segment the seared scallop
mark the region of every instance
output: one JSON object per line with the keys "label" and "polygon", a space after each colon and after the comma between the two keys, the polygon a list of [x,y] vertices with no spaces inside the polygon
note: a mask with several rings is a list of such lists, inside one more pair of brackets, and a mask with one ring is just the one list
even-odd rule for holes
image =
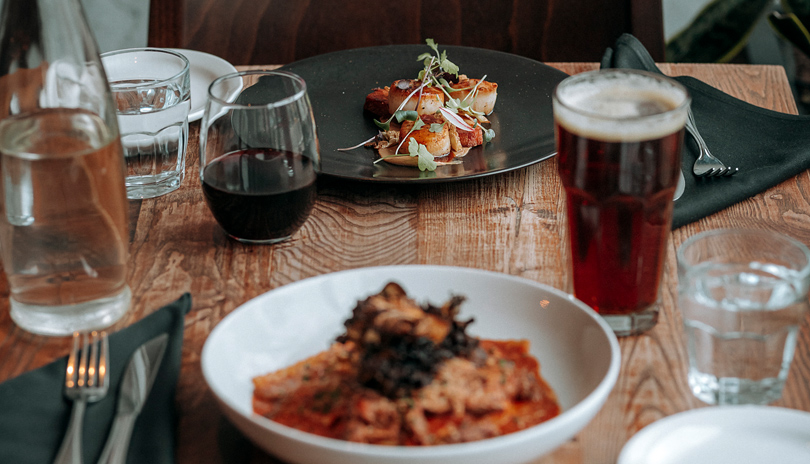
{"label": "seared scallop", "polygon": [[[455,90],[450,92],[450,97],[461,100],[466,99],[468,100],[473,99],[472,106],[472,110],[486,114],[490,114],[493,110],[497,97],[497,83],[475,79],[463,79],[456,83],[451,85]],[[470,96],[470,93],[475,90],[474,96]]]}
{"label": "seared scallop", "polygon": [[[398,110],[403,101],[408,100],[400,110],[412,111],[416,110],[419,115],[429,115],[435,113],[444,103],[444,93],[439,89],[432,87],[424,87],[421,91],[417,91],[422,81],[410,79],[396,80],[390,87],[388,95],[388,105],[389,111],[392,115]],[[417,102],[420,104],[417,110]]]}
{"label": "seared scallop", "polygon": [[[415,125],[413,121],[403,121],[400,130],[400,141],[405,140],[400,146],[399,153],[409,153],[408,149],[410,141],[405,139],[406,136],[425,146],[428,151],[437,158],[448,154],[451,150],[451,143],[448,125],[441,114],[421,115],[422,120],[425,124],[420,129],[410,132],[411,128]],[[434,132],[430,130],[432,124],[442,124],[441,130]]]}

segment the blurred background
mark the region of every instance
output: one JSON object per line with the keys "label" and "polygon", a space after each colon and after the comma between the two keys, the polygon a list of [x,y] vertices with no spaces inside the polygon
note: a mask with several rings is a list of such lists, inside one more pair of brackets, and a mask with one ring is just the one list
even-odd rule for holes
{"label": "blurred background", "polygon": [[[663,0],[655,9],[649,10],[645,5],[652,0],[617,0],[613,4],[598,0],[581,0],[580,4],[589,5],[600,12],[595,17],[604,17],[615,4],[632,5],[625,8],[642,11],[627,21],[631,32],[639,31],[639,14],[659,15],[663,18],[650,18],[645,22],[656,25],[651,29],[654,33],[661,30],[659,22],[663,21],[663,49],[660,53],[650,50],[655,59],[673,62],[727,62],[780,65],[785,67],[803,112],[810,106],[810,36],[805,25],[810,25],[810,0]],[[182,24],[174,34],[159,45],[149,33],[150,0],[81,0],[99,45],[102,51],[151,45],[198,49],[220,55],[226,55],[209,39],[211,32],[203,32],[204,23],[214,23],[221,17],[225,24],[239,24],[217,12],[214,0],[151,0],[155,12],[170,16],[171,24]],[[515,25],[514,11],[537,11],[539,3],[513,1],[504,5],[514,10],[510,15],[510,36],[493,38],[492,47],[473,42],[469,45],[501,49],[544,61],[563,61],[546,49],[526,48],[526,23]],[[286,4],[265,0],[254,2],[225,1],[233,11],[255,5],[266,18],[271,13],[299,14],[298,19],[314,16],[311,11],[289,7],[290,11],[278,12],[279,8],[288,8]],[[231,46],[226,49],[233,55],[223,57],[236,65],[276,58],[266,54],[262,57],[257,50],[236,50]],[[281,63],[325,51],[311,46],[307,50],[298,42],[293,54],[276,55]],[[604,50],[602,43],[590,47],[590,54],[577,56],[568,61],[595,61],[599,58],[593,50]],[[254,23],[254,39],[274,40],[273,33],[262,34],[261,30],[268,22]],[[548,9],[566,10],[565,4],[548,0]],[[343,26],[347,34],[369,34],[362,29]],[[583,41],[579,35],[571,34],[566,41]],[[636,34],[651,49],[650,39]],[[521,47],[503,41],[522,41]],[[390,36],[380,36],[381,41],[391,41]],[[608,31],[602,35],[616,35],[615,31]],[[274,46],[283,48],[283,44],[277,40]],[[426,29],[423,12],[421,28]],[[207,15],[201,20],[204,11],[215,12]],[[577,14],[588,15],[587,8]],[[289,29],[278,32],[288,34]],[[559,38],[554,45],[559,47]],[[553,41],[544,37],[542,41]]]}

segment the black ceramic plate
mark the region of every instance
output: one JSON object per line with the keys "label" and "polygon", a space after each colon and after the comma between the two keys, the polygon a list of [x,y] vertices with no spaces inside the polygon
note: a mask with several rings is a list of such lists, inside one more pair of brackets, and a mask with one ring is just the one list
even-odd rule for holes
{"label": "black ceramic plate", "polygon": [[438,167],[434,172],[421,172],[418,168],[398,166],[383,162],[372,164],[379,157],[373,149],[361,148],[346,152],[336,150],[358,144],[374,136],[378,131],[371,116],[363,110],[364,98],[372,89],[390,85],[395,79],[416,78],[423,64],[415,59],[421,54],[432,50],[426,45],[397,45],[346,50],[317,56],[286,65],[282,68],[298,74],[305,79],[315,116],[320,145],[322,174],[348,179],[389,183],[424,183],[453,181],[496,174],[521,168],[551,157],[555,154],[551,102],[551,95],[556,84],[566,77],[564,73],[536,61],[507,53],[475,48],[450,46],[444,47],[439,44],[439,50],[446,50],[448,59],[458,65],[461,72],[472,78],[484,77],[498,84],[498,97],[494,111],[489,117],[497,136],[489,143],[472,149],[463,159],[463,164]]}

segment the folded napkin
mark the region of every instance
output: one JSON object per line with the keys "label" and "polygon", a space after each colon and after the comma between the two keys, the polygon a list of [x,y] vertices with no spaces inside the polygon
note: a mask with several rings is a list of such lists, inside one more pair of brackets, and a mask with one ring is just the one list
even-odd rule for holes
{"label": "folded napkin", "polygon": [[[763,191],[810,168],[810,117],[776,112],[746,103],[691,77],[682,76],[674,78],[689,89],[692,99],[692,109],[698,129],[712,153],[726,164],[741,169],[736,175],[730,177],[698,178],[691,173],[699,149],[690,135],[685,136],[685,149],[682,158],[682,167],[686,184],[684,194],[675,203],[672,225],[674,229],[714,213]],[[624,34],[604,53],[601,68],[631,68],[661,73],[644,46],[632,35]]]}
{"label": "folded napkin", "polygon": [[[88,405],[84,420],[83,448],[84,462],[95,463],[99,458],[114,416],[120,382],[131,355],[143,343],[163,333],[168,333],[170,338],[152,390],[134,427],[129,455],[129,462],[156,464],[174,463],[176,419],[174,401],[175,389],[180,369],[183,338],[184,317],[191,307],[191,296],[186,294],[179,299],[127,328],[110,335],[110,390],[103,400]],[[62,395],[67,361],[66,357],[0,384],[0,463],[30,464],[49,464],[53,462],[68,425],[72,403]]]}

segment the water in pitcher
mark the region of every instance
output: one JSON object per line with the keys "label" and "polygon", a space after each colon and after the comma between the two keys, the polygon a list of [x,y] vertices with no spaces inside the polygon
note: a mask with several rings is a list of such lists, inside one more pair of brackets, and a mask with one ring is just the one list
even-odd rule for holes
{"label": "water in pitcher", "polygon": [[0,204],[0,233],[2,237],[2,260],[11,288],[11,316],[23,327],[37,327],[38,333],[65,333],[64,321],[84,318],[99,326],[107,325],[120,317],[129,306],[130,292],[126,282],[128,232],[127,205],[124,193],[121,147],[119,141],[97,115],[78,109],[47,109],[4,120],[0,125],[0,151],[2,171],[0,178],[3,200]]}

